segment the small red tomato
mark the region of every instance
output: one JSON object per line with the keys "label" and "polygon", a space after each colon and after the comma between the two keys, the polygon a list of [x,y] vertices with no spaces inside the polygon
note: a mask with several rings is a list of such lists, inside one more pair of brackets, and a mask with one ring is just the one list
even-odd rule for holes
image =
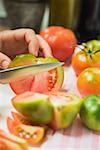
{"label": "small red tomato", "polygon": [[77,44],[77,41],[75,36],[73,32],[69,29],[63,28],[65,27],[56,26],[52,26],[50,27],[49,27],[43,31],[41,32],[40,33],[40,34],[47,42],[50,46],[52,50],[53,56],[61,61],[66,61],[68,57],[69,58],[71,56]]}
{"label": "small red tomato", "polygon": [[92,94],[98,94],[99,96],[100,92],[100,68],[98,67],[90,67],[92,68],[88,68],[83,71],[78,77],[77,83],[77,87],[79,91],[82,96],[86,96]]}

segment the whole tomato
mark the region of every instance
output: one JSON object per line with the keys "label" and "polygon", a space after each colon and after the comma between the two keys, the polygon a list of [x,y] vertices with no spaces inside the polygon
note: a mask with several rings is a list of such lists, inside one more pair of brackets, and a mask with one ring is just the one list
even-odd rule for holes
{"label": "whole tomato", "polygon": [[71,63],[76,74],[77,75],[79,75],[85,68],[92,67],[100,67],[100,41],[98,40],[91,40],[93,41],[88,41],[88,42],[83,44],[83,48],[82,49],[81,48],[79,52],[74,55],[72,59],[72,63]]}
{"label": "whole tomato", "polygon": [[96,131],[100,131],[100,95],[97,95],[93,94],[88,96],[87,96],[83,98],[83,101],[80,112],[80,116],[82,120],[82,121],[88,128]]}
{"label": "whole tomato", "polygon": [[88,47],[87,51],[88,53],[87,57],[87,61],[89,65],[95,67],[93,66],[100,67],[100,40],[91,40],[93,41],[88,41],[86,44],[87,49]]}
{"label": "whole tomato", "polygon": [[92,94],[98,94],[99,96],[100,92],[100,68],[98,67],[90,67],[92,68],[88,68],[83,71],[78,77],[77,82],[77,87],[81,95],[84,96]]}
{"label": "whole tomato", "polygon": [[69,58],[71,56],[77,44],[77,41],[75,36],[73,32],[70,30],[63,27],[57,26],[53,26],[49,27],[43,31],[41,32],[40,33],[40,34],[47,42],[50,46],[52,50],[53,56],[61,61],[66,61],[68,57]]}
{"label": "whole tomato", "polygon": [[78,75],[85,69],[89,67],[89,63],[88,65],[86,55],[83,51],[81,51],[77,53],[73,56],[72,61],[72,63],[71,63],[74,70],[76,74],[77,75]]}

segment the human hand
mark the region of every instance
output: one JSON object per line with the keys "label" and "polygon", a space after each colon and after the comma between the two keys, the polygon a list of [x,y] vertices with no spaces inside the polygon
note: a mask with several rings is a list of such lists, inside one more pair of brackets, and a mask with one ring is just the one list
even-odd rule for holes
{"label": "human hand", "polygon": [[27,52],[34,54],[36,56],[38,56],[39,52],[39,49],[42,49],[44,57],[52,57],[52,54],[51,49],[44,39],[39,35],[36,35],[34,31],[31,29],[18,29],[14,30],[10,30],[2,31],[0,34],[0,68],[5,69],[9,66],[9,64],[14,57],[19,54],[24,53],[29,53]]}

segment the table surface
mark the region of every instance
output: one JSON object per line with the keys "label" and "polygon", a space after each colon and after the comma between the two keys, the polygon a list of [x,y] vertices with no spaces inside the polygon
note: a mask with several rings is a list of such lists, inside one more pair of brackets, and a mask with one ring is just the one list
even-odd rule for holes
{"label": "table surface", "polygon": [[[72,125],[67,129],[63,129],[55,132],[55,133],[51,130],[49,131],[48,136],[48,140],[43,143],[42,144],[40,147],[30,148],[30,150],[67,150],[100,150],[100,133],[95,132],[88,129],[84,126],[79,118],[77,118]],[[11,114],[10,113],[13,108],[11,104],[11,99],[14,95],[14,94],[10,88],[9,85],[0,85],[0,115],[1,113],[0,120],[0,128],[5,129],[3,130],[7,131],[6,121],[6,117]],[[76,78],[72,68],[71,67],[67,67],[66,69],[65,67],[65,77],[64,81],[63,88],[70,91],[75,91],[77,94],[76,85]]]}

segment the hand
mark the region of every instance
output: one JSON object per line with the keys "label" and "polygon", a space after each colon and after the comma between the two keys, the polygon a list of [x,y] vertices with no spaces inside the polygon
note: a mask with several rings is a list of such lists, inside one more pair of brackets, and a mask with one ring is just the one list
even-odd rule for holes
{"label": "hand", "polygon": [[39,48],[42,49],[44,57],[52,57],[52,55],[51,50],[49,46],[45,41],[40,35],[36,35],[34,31],[31,29],[18,29],[14,30],[10,30],[2,31],[0,34],[0,68],[4,69],[7,68],[12,59],[18,54],[25,53],[29,53],[27,52],[34,54],[36,56],[38,56],[39,52]]}

